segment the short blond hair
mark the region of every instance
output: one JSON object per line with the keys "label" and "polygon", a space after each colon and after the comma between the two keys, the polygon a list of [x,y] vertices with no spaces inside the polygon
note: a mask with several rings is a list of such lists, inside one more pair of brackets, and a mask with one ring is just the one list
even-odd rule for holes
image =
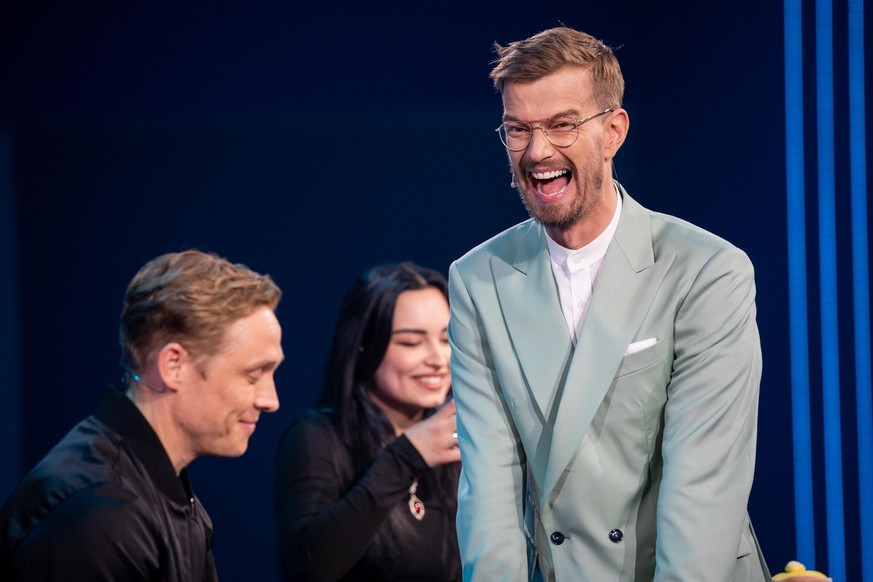
{"label": "short blond hair", "polygon": [[195,250],[161,255],[143,266],[128,284],[121,315],[120,340],[122,351],[122,364],[128,373],[139,373],[152,357],[167,343],[177,341],[193,354],[209,356],[219,351],[226,327],[263,306],[275,310],[281,298],[282,292],[269,276],[258,274],[242,264],[234,264],[216,255]]}
{"label": "short blond hair", "polygon": [[495,66],[490,75],[495,87],[502,93],[507,83],[530,83],[566,67],[576,66],[590,70],[594,103],[598,109],[616,108],[621,106],[624,92],[624,81],[619,64],[611,48],[589,34],[566,27],[558,27],[543,31],[531,37],[502,46],[495,42],[494,49],[498,56]]}

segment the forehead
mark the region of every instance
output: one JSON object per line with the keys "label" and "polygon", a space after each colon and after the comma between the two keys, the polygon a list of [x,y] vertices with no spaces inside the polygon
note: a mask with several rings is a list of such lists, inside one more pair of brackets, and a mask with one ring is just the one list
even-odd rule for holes
{"label": "forehead", "polygon": [[502,97],[504,109],[504,117],[521,120],[533,120],[546,119],[560,113],[573,111],[580,114],[588,109],[591,101],[592,91],[589,69],[580,67],[566,67],[529,83],[512,82],[505,84]]}
{"label": "forehead", "polygon": [[260,307],[250,314],[234,321],[225,328],[220,347],[213,357],[225,359],[230,358],[257,358],[282,360],[281,339],[281,327],[272,309],[265,307]]}
{"label": "forehead", "polygon": [[449,316],[448,303],[441,291],[432,287],[422,289],[403,291],[398,295],[395,307],[393,320],[394,328],[407,328],[412,327],[421,328],[432,327],[443,328],[447,325]]}

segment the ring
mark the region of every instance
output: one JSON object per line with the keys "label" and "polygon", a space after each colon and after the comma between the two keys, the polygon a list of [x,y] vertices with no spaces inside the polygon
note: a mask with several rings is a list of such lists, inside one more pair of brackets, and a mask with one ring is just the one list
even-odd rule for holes
{"label": "ring", "polygon": [[458,434],[457,432],[453,432],[452,434],[452,438],[456,440],[457,440],[458,436]]}

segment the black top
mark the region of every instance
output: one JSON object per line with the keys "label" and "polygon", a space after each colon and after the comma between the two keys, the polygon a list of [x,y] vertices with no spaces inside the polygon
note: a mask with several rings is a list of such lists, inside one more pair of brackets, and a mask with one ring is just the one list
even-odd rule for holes
{"label": "black top", "polygon": [[[359,581],[380,580],[449,582],[460,579],[460,564],[454,527],[454,510],[448,508],[427,488],[431,481],[425,477],[431,471],[410,441],[404,435],[382,450],[366,469],[356,472],[352,452],[342,443],[329,416],[323,411],[310,411],[289,425],[281,439],[277,461],[275,509],[279,527],[279,554],[285,579],[300,581]],[[379,529],[386,527],[390,518],[399,534],[390,560],[374,549],[371,542]],[[416,494],[424,503],[425,515],[421,521],[415,520],[409,507],[410,486],[417,477],[419,482]]]}
{"label": "black top", "polygon": [[75,426],[24,479],[0,511],[0,580],[57,581],[107,580],[144,581],[208,581],[217,579],[212,552],[212,523],[192,492],[185,471],[177,476],[168,455],[148,422],[120,389],[108,390],[100,411]]}

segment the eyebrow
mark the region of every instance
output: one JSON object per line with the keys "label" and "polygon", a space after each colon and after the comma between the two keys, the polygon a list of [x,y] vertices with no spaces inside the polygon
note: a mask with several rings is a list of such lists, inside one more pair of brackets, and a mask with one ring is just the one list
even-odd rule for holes
{"label": "eyebrow", "polygon": [[245,372],[251,372],[259,370],[263,370],[276,369],[285,360],[284,355],[278,360],[263,360],[245,368]]}
{"label": "eyebrow", "polygon": [[[546,121],[556,119],[554,118],[573,116],[577,117],[580,115],[578,111],[574,109],[570,109],[555,114],[550,117],[546,118],[545,122]],[[523,121],[513,116],[503,115],[503,121]]]}
{"label": "eyebrow", "polygon": [[[392,330],[392,335],[396,334],[407,333],[417,334],[422,335],[426,335],[427,333],[424,329],[406,328],[399,328],[401,329]],[[447,331],[447,327],[441,330],[441,332]]]}

